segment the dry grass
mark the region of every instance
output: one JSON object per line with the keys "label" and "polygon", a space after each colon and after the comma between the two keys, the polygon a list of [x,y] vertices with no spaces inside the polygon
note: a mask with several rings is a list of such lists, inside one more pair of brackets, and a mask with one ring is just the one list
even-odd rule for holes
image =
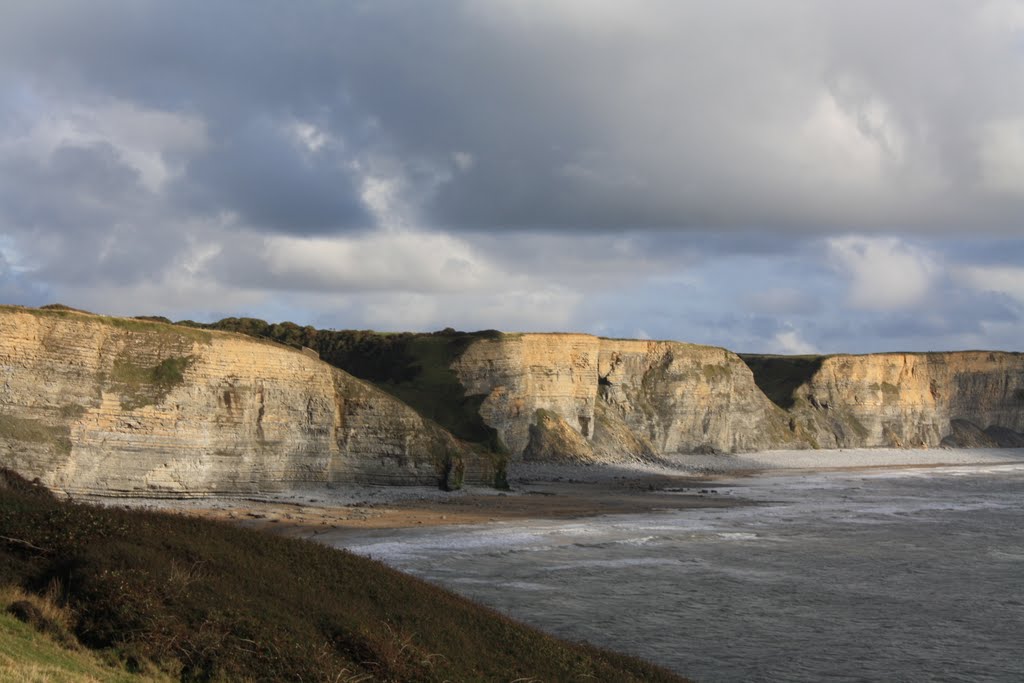
{"label": "dry grass", "polygon": [[[63,588],[58,582],[52,582],[40,595],[12,585],[0,586],[0,682],[53,683],[94,683],[114,681],[167,681],[166,677],[157,673],[135,675],[83,648],[73,634],[74,617],[70,609],[62,604]],[[34,623],[25,623],[11,612],[21,615],[32,614]]]}
{"label": "dry grass", "polygon": [[[53,622],[55,631],[72,629],[84,647],[112,653],[133,672],[155,664],[170,676],[191,680],[393,681],[507,681],[518,678],[544,680],[677,681],[682,679],[650,664],[585,645],[568,644],[377,562],[305,541],[283,538],[179,515],[103,508],[60,501],[10,474],[7,489],[0,489],[0,560],[0,577],[41,595],[39,623]],[[48,664],[24,648],[18,662]],[[4,614],[8,621],[38,637],[40,633]],[[87,652],[62,648],[65,654]]]}

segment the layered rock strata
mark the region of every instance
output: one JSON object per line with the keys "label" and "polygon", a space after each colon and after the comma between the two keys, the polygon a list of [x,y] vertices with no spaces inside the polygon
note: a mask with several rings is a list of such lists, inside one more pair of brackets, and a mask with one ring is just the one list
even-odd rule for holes
{"label": "layered rock strata", "polygon": [[747,362],[725,349],[673,342],[616,340],[576,334],[521,334],[474,342],[452,366],[469,395],[484,395],[480,413],[487,425],[494,427],[513,458],[594,462],[649,460],[668,454],[692,452],[736,452],[780,448],[919,447],[950,446],[1019,446],[1024,440],[1024,355],[998,352],[969,352],[818,357],[813,359],[781,359],[783,368],[800,367],[798,375],[772,378],[783,393],[770,400],[760,388]]}
{"label": "layered rock strata", "polygon": [[182,496],[252,493],[285,489],[297,485],[357,482],[380,484],[458,484],[460,480],[490,483],[497,472],[490,457],[477,454],[391,396],[298,350],[233,334],[197,330],[152,322],[107,318],[80,313],[4,307],[0,309],[0,463],[57,491],[111,495]]}
{"label": "layered rock strata", "polygon": [[[469,447],[392,396],[301,351],[235,334],[65,311],[0,307],[0,464],[71,494],[178,496],[254,493],[302,485],[353,482],[380,484],[494,483],[503,477],[501,459]],[[864,355],[796,358],[739,356],[723,349],[676,342],[604,339],[582,334],[497,334],[472,341],[450,366],[456,377],[509,456],[529,460],[615,463],[656,460],[665,455],[690,452],[724,453],[781,448],[930,447],[941,446],[1024,446],[1024,354],[990,352]]]}
{"label": "layered rock strata", "polygon": [[1024,355],[1013,353],[969,351],[947,353],[843,355],[822,358],[818,370],[793,391],[792,423],[795,430],[814,447],[932,447],[940,445],[963,446],[1017,446],[1024,431]]}
{"label": "layered rock strata", "polygon": [[[615,461],[648,460],[667,453],[699,451],[708,452],[754,450],[788,444],[795,439],[786,426],[788,417],[756,387],[751,371],[737,355],[723,349],[673,342],[614,340],[575,334],[521,334],[474,342],[452,366],[469,395],[486,395],[479,412],[487,424],[496,429],[505,447],[515,457],[550,459],[556,451],[562,459]],[[579,438],[566,433],[570,428]]]}

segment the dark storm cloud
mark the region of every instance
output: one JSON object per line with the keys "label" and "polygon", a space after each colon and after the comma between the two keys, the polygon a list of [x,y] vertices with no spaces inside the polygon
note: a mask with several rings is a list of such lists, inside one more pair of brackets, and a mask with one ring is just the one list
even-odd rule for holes
{"label": "dark storm cloud", "polygon": [[277,232],[307,234],[336,231],[341,228],[369,226],[372,220],[359,198],[352,170],[344,165],[344,155],[339,159],[330,148],[317,150],[302,149],[302,141],[287,136],[287,131],[265,120],[247,122],[238,129],[214,132],[215,143],[187,164],[185,173],[174,190],[183,203],[202,213],[236,210],[246,224]]}
{"label": "dark storm cloud", "polygon": [[180,213],[144,185],[137,169],[126,163],[111,145],[101,142],[60,145],[43,158],[22,154],[0,155],[0,216],[4,236],[15,240],[21,258],[32,265],[31,275],[37,282],[87,286],[103,282],[127,286],[158,273],[171,264],[183,248],[183,234],[167,228]]}
{"label": "dark storm cloud", "polygon": [[[407,187],[425,224],[478,229],[576,229],[689,228],[811,234],[838,229],[948,231],[970,224],[994,232],[1015,230],[1022,206],[1019,188],[993,192],[984,184],[1007,181],[990,175],[1013,170],[978,146],[997,147],[1022,112],[1023,94],[1005,84],[1022,72],[1002,3],[953,2],[938,13],[928,1],[902,3],[740,3],[717,7],[704,3],[460,3],[162,3],[16,4],[5,11],[4,60],[59,88],[129,99],[151,107],[193,112],[206,119],[218,142],[190,167],[210,204],[231,207],[257,224],[302,233],[365,224],[356,188],[339,166],[380,154],[426,170]],[[308,168],[284,144],[274,126],[311,117],[347,144]],[[1006,118],[1008,128],[985,128]]]}
{"label": "dark storm cloud", "polygon": [[128,207],[134,204],[141,191],[138,171],[123,163],[109,144],[99,143],[88,145],[61,145],[45,160],[13,155],[0,158],[0,203],[8,220],[25,229],[54,229],[59,232],[105,229]]}
{"label": "dark storm cloud", "polygon": [[87,3],[48,1],[0,5],[0,252],[11,265],[5,277],[27,303],[38,291],[69,292],[89,302],[137,303],[142,312],[207,310],[215,297],[218,310],[287,311],[300,296],[307,316],[322,320],[331,310],[372,327],[513,325],[680,338],[758,350],[869,350],[896,346],[967,345],[1020,338],[1024,246],[1024,96],[1023,11],[1010,0],[820,2],[594,2],[586,0],[308,2],[103,0]]}

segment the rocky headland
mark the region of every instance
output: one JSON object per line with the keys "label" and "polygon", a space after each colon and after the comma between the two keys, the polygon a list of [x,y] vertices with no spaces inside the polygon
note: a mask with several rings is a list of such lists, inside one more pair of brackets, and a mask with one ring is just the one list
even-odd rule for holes
{"label": "rocky headland", "polygon": [[110,318],[66,310],[41,310],[4,307],[0,309],[0,460],[2,464],[61,493],[180,497],[282,490],[297,485],[342,482],[457,486],[463,481],[492,484],[502,459],[466,445],[389,394],[317,359],[314,354],[241,335],[132,319]]}
{"label": "rocky headland", "polygon": [[1024,354],[998,352],[902,353],[798,358],[738,355],[724,349],[676,342],[603,339],[586,335],[522,334],[475,341],[452,366],[469,393],[485,395],[479,411],[486,424],[496,429],[510,452],[526,460],[641,461],[679,453],[733,453],[774,449],[841,448],[1022,447],[1024,436]]}
{"label": "rocky headland", "polygon": [[1000,352],[906,353],[801,357],[738,355],[725,349],[678,342],[606,339],[584,334],[508,334],[497,332],[381,335],[369,332],[323,330],[247,319],[228,319],[211,325],[105,317],[59,308],[0,307],[0,451],[4,465],[65,493],[165,497],[248,494],[336,484],[504,485],[506,463],[665,463],[679,453],[715,455],[779,449],[924,448],[941,447],[1024,447],[1024,354]]}

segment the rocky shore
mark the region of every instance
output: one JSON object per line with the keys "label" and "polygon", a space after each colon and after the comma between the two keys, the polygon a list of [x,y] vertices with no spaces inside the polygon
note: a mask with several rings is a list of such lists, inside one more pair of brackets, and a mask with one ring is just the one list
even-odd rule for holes
{"label": "rocky shore", "polygon": [[743,505],[747,504],[726,481],[766,473],[893,468],[919,468],[965,465],[994,465],[1024,462],[1024,449],[847,449],[830,451],[768,451],[728,456],[679,455],[662,465],[586,465],[519,463],[511,469],[509,492],[481,486],[450,492],[423,487],[346,486],[247,497],[194,500],[96,499],[111,505],[172,510],[293,536],[312,537],[334,531],[487,523],[532,519],[557,519]]}

